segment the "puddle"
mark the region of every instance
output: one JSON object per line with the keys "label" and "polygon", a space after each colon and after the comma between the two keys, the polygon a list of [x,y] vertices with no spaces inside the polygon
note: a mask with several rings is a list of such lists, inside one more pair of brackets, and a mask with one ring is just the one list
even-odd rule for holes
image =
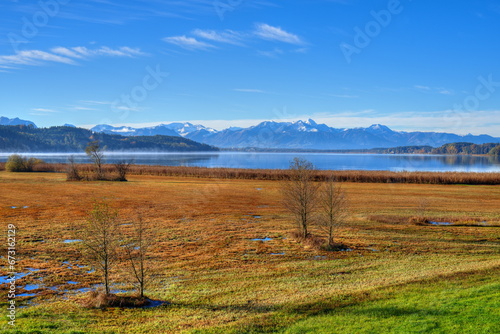
{"label": "puddle", "polygon": [[264,241],[262,242],[270,241],[273,239],[268,237],[267,237],[265,238],[256,238],[251,240],[254,241]]}
{"label": "puddle", "polygon": [[79,282],[73,281],[68,281],[65,283],[74,285],[79,284]]}
{"label": "puddle", "polygon": [[15,296],[20,297],[32,297],[37,295],[33,293],[21,293],[23,294],[18,294]]}
{"label": "puddle", "polygon": [[130,292],[129,290],[117,289],[111,289],[110,292],[113,293],[126,293]]}
{"label": "puddle", "polygon": [[379,250],[372,248],[370,248],[368,249],[374,252],[378,252]]}
{"label": "puddle", "polygon": [[446,226],[453,225],[452,223],[448,222],[437,222],[432,221],[428,222],[432,225],[441,226]]}
{"label": "puddle", "polygon": [[342,251],[349,252],[353,250],[349,248],[348,248],[347,249],[343,249],[339,250]]}
{"label": "puddle", "polygon": [[285,255],[285,253],[283,252],[279,253],[272,253],[269,255]]}
{"label": "puddle", "polygon": [[41,269],[30,268],[26,268],[27,272],[16,273],[16,274],[12,276],[8,275],[4,276],[0,276],[0,284],[4,284],[9,283],[12,281],[11,278],[15,279],[13,280],[18,280],[32,273],[33,272],[38,271]]}
{"label": "puddle", "polygon": [[261,191],[263,189],[261,188],[256,188],[256,190]]}
{"label": "puddle", "polygon": [[12,209],[16,209],[18,207],[14,206],[11,206]]}
{"label": "puddle", "polygon": [[29,291],[38,289],[41,287],[37,284],[28,284],[22,289]]}
{"label": "puddle", "polygon": [[69,243],[80,242],[83,240],[79,239],[67,239],[62,242],[64,243]]}
{"label": "puddle", "polygon": [[124,224],[120,224],[120,226],[130,226],[134,224],[131,223],[122,223]]}
{"label": "puddle", "polygon": [[90,269],[92,270],[88,270],[87,273],[91,273],[95,272],[95,269]]}
{"label": "puddle", "polygon": [[170,303],[166,301],[154,300],[148,299],[148,303],[147,305],[140,307],[144,309],[148,308],[152,308],[164,305],[166,305],[170,304]]}
{"label": "puddle", "polygon": [[313,257],[315,258],[314,259],[320,260],[325,259],[326,259],[326,256],[322,256],[318,255]]}
{"label": "puddle", "polygon": [[262,217],[259,215],[253,215],[252,217],[256,219],[260,219]]}

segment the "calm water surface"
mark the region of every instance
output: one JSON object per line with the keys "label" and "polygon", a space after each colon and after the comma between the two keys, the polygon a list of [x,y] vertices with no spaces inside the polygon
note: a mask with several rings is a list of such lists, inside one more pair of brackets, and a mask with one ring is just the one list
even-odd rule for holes
{"label": "calm water surface", "polygon": [[[455,171],[478,172],[500,172],[500,162],[499,158],[480,156],[446,155],[393,155],[371,154],[345,154],[323,153],[259,153],[237,152],[212,152],[208,153],[106,153],[106,162],[111,163],[123,160],[133,160],[135,164],[174,166],[193,166],[214,168],[215,167],[262,169],[288,169],[291,160],[295,157],[300,157],[311,161],[318,169],[331,170],[366,170],[413,171]],[[66,162],[70,154],[34,154],[24,154],[22,155],[36,157],[49,162]],[[73,154],[77,163],[88,163],[89,161],[85,154]],[[0,161],[6,161],[10,154],[0,153]]]}

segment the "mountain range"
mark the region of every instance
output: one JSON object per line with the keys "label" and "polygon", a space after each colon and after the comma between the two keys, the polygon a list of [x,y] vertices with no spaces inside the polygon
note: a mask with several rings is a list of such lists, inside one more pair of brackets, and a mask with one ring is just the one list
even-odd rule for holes
{"label": "mountain range", "polygon": [[[405,146],[425,146],[438,147],[450,143],[465,142],[477,144],[492,143],[500,143],[500,139],[487,135],[459,135],[451,133],[431,132],[415,132],[395,131],[386,126],[379,124],[375,124],[365,128],[336,128],[316,123],[312,118],[306,121],[284,122],[266,121],[254,126],[246,128],[231,127],[220,131],[201,125],[195,125],[188,122],[163,124],[151,127],[138,128],[123,126],[117,127],[104,124],[95,126],[90,130],[95,133],[99,133],[129,137],[158,136],[166,136],[181,137],[212,146],[229,149],[255,148],[260,149],[286,149],[341,150],[383,148],[389,148]],[[5,117],[0,117],[0,125],[23,125],[37,127],[33,122],[21,120],[19,118],[9,119]],[[75,127],[66,123],[66,126]]]}
{"label": "mountain range", "polygon": [[461,142],[467,142],[476,144],[493,143],[500,143],[500,139],[487,135],[459,135],[450,133],[428,132],[413,132],[395,131],[384,125],[376,124],[366,128],[335,128],[320,124],[311,119],[306,121],[282,122],[267,121],[247,128],[230,128],[219,131],[200,125],[194,125],[190,123],[173,123],[143,128],[121,127],[115,127],[108,125],[100,125],[93,127],[91,131],[112,134],[119,134],[129,136],[148,136],[158,134],[183,137],[206,144],[222,148],[231,148],[312,149],[325,150],[386,148],[404,146],[427,146],[438,147],[448,143]]}

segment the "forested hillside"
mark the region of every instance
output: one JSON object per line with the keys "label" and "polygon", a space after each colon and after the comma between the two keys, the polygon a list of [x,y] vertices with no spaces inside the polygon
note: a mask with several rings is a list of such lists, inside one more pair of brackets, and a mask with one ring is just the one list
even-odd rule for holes
{"label": "forested hillside", "polygon": [[91,141],[98,140],[102,146],[108,151],[210,151],[217,151],[218,149],[209,145],[203,144],[184,138],[158,135],[156,136],[144,136],[126,137],[118,135],[112,135],[100,133],[96,133],[86,129],[63,126],[46,128],[36,128],[32,126],[20,125],[18,126],[0,126],[0,152],[80,152],[84,150],[87,144]]}

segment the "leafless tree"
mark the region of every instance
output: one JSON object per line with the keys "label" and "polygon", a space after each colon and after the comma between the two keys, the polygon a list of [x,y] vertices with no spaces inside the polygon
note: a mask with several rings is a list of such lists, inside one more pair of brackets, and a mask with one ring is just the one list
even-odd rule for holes
{"label": "leafless tree", "polygon": [[308,228],[312,221],[317,210],[317,206],[319,183],[314,182],[315,167],[312,163],[304,159],[298,158],[294,158],[290,165],[290,174],[289,179],[284,182],[282,186],[283,198],[284,205],[293,216],[299,230],[300,235],[305,238],[308,236]]}
{"label": "leafless tree", "polygon": [[151,234],[152,230],[144,220],[139,216],[138,220],[133,225],[133,234],[130,240],[128,240],[125,246],[126,255],[128,259],[135,279],[139,288],[140,296],[144,298],[144,291],[147,285],[148,271],[148,256],[150,249],[154,242]]}
{"label": "leafless tree", "polygon": [[96,202],[88,218],[84,227],[81,231],[79,237],[82,241],[84,257],[97,269],[101,271],[105,287],[106,294],[110,293],[110,273],[113,266],[117,260],[118,256],[120,233],[117,221],[117,212],[109,207],[107,203]]}
{"label": "leafless tree", "polygon": [[74,156],[70,156],[68,159],[67,169],[66,173],[67,179],[67,181],[78,181],[82,179],[82,178],[79,173],[76,162],[75,161]]}
{"label": "leafless tree", "polygon": [[126,176],[133,162],[129,161],[122,160],[117,162],[114,165],[115,169],[118,174],[117,181],[127,181]]}
{"label": "leafless tree", "polygon": [[332,249],[335,245],[334,240],[335,233],[338,227],[342,225],[347,217],[348,213],[348,204],[345,192],[340,184],[334,180],[335,178],[332,174],[322,186],[320,191],[319,202],[320,210],[319,208],[320,216],[318,222],[319,226],[328,234],[328,247]]}
{"label": "leafless tree", "polygon": [[95,179],[100,180],[104,179],[103,165],[104,161],[104,155],[103,150],[99,143],[99,141],[93,141],[89,143],[88,142],[87,148],[86,146],[85,152],[90,159],[94,165],[95,169],[94,171],[95,173]]}

